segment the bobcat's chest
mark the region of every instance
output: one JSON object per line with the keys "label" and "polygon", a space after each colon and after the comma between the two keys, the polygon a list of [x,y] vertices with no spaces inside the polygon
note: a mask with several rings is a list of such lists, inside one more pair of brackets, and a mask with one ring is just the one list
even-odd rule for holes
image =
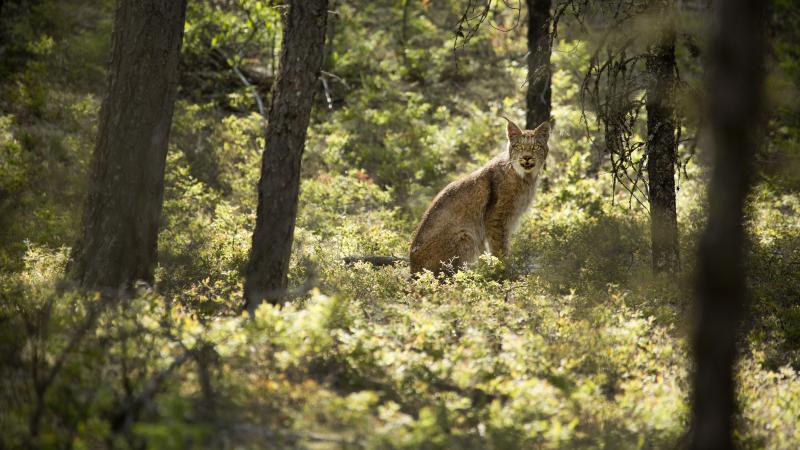
{"label": "bobcat's chest", "polygon": [[506,179],[501,187],[497,200],[497,204],[493,212],[502,223],[504,223],[506,229],[510,234],[517,228],[520,218],[526,211],[530,205],[534,197],[536,179],[538,174],[533,174],[526,177],[510,177]]}

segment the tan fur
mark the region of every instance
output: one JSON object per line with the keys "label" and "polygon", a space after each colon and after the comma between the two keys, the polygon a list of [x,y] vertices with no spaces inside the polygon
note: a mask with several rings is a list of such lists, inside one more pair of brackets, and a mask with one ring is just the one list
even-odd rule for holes
{"label": "tan fur", "polygon": [[545,122],[533,130],[521,131],[511,120],[507,125],[508,149],[471,174],[448,185],[437,195],[423,216],[412,241],[410,253],[410,269],[413,274],[427,269],[435,273],[460,269],[473,262],[485,251],[502,258],[508,253],[509,238],[522,214],[526,211],[533,198],[536,182],[548,152],[549,123]]}

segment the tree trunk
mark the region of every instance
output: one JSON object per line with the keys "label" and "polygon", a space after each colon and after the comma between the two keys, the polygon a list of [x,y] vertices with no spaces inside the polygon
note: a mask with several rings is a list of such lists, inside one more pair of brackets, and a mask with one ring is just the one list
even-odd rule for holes
{"label": "tree trunk", "polygon": [[137,279],[152,284],[157,250],[157,235],[161,219],[165,161],[176,93],[179,55],[183,34],[186,0],[120,0],[115,11],[111,59],[108,78],[108,90],[101,108],[98,136],[91,166],[89,190],[80,235],[73,250],[69,273],[82,287],[114,289],[130,287]]}
{"label": "tree trunk", "polygon": [[675,182],[675,169],[677,154],[676,129],[674,110],[675,74],[675,33],[670,27],[661,34],[658,42],[652,47],[647,57],[646,64],[648,75],[646,98],[648,136],[647,141],[647,168],[649,183],[649,196],[651,227],[652,265],[654,273],[677,273],[679,266]]}
{"label": "tree trunk", "polygon": [[244,291],[246,308],[252,313],[264,297],[276,303],[287,286],[287,276],[296,218],[299,189],[301,160],[304,147],[312,104],[323,57],[327,17],[327,0],[292,0],[285,21],[279,75],[274,86],[272,103],[269,111],[265,150],[263,156],[256,222],[248,265],[245,276]]}
{"label": "tree trunk", "polygon": [[527,59],[528,67],[528,87],[526,97],[526,129],[533,129],[541,123],[550,119],[551,109],[551,68],[550,64],[551,50],[551,37],[550,33],[551,21],[551,6],[552,0],[527,0],[528,12],[528,55]]}
{"label": "tree trunk", "polygon": [[730,0],[720,3],[711,50],[711,63],[708,87],[709,97],[709,120],[714,158],[714,169],[709,190],[709,219],[701,241],[695,285],[699,320],[694,335],[695,370],[691,429],[692,449],[733,449],[732,434],[735,407],[735,388],[733,369],[736,353],[737,330],[746,299],[743,260],[743,206],[750,187],[752,162],[758,143],[762,87],[763,39],[763,15],[766,3],[759,0]]}

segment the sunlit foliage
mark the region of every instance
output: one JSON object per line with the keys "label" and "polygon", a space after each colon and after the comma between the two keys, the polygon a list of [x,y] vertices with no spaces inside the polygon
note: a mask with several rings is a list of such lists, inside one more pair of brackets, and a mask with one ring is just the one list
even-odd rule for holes
{"label": "sunlit foliage", "polygon": [[[707,210],[704,194],[708,171],[701,141],[679,177],[678,205],[683,273],[676,281],[651,276],[647,212],[623,188],[615,190],[592,111],[581,108],[580,86],[589,64],[591,42],[565,19],[553,56],[553,113],[556,122],[549,159],[531,212],[523,220],[507,261],[486,257],[451,280],[410,279],[405,264],[376,269],[366,264],[344,265],[343,256],[370,254],[404,256],[420,213],[439,189],[502,150],[505,129],[497,113],[522,118],[526,46],[513,9],[499,9],[492,23],[453,54],[453,26],[462,12],[460,1],[333,1],[333,27],[307,144],[289,285],[312,285],[282,306],[261,305],[253,321],[241,314],[241,271],[249,250],[265,125],[255,97],[267,103],[276,54],[280,49],[280,4],[250,1],[190,1],[179,99],[172,128],[156,286],[141,286],[137,295],[116,301],[74,291],[61,278],[78,221],[103,84],[112,2],[66,10],[55,0],[42,0],[4,35],[16,36],[14,65],[1,65],[0,93],[0,448],[405,448],[410,449],[673,448],[685,442],[690,388],[687,332],[693,323],[689,282],[697,237]],[[797,159],[796,105],[784,103],[771,125],[759,184],[748,204],[748,283],[753,296],[738,374],[741,407],[736,439],[743,448],[797,448],[800,395],[800,193],[787,163]],[[797,49],[789,31],[778,36],[771,83],[796,96]]]}

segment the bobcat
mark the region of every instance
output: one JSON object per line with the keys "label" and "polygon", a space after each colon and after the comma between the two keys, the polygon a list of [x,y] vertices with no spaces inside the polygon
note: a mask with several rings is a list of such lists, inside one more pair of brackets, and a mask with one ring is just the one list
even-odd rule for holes
{"label": "bobcat", "polygon": [[423,216],[412,242],[410,252],[410,270],[413,275],[427,269],[437,274],[463,268],[474,261],[486,250],[501,258],[508,254],[509,238],[520,218],[532,201],[537,179],[547,156],[550,125],[546,121],[533,130],[521,130],[513,121],[504,117],[507,121],[508,150],[496,157],[479,169],[463,178],[450,183],[437,195]]}

